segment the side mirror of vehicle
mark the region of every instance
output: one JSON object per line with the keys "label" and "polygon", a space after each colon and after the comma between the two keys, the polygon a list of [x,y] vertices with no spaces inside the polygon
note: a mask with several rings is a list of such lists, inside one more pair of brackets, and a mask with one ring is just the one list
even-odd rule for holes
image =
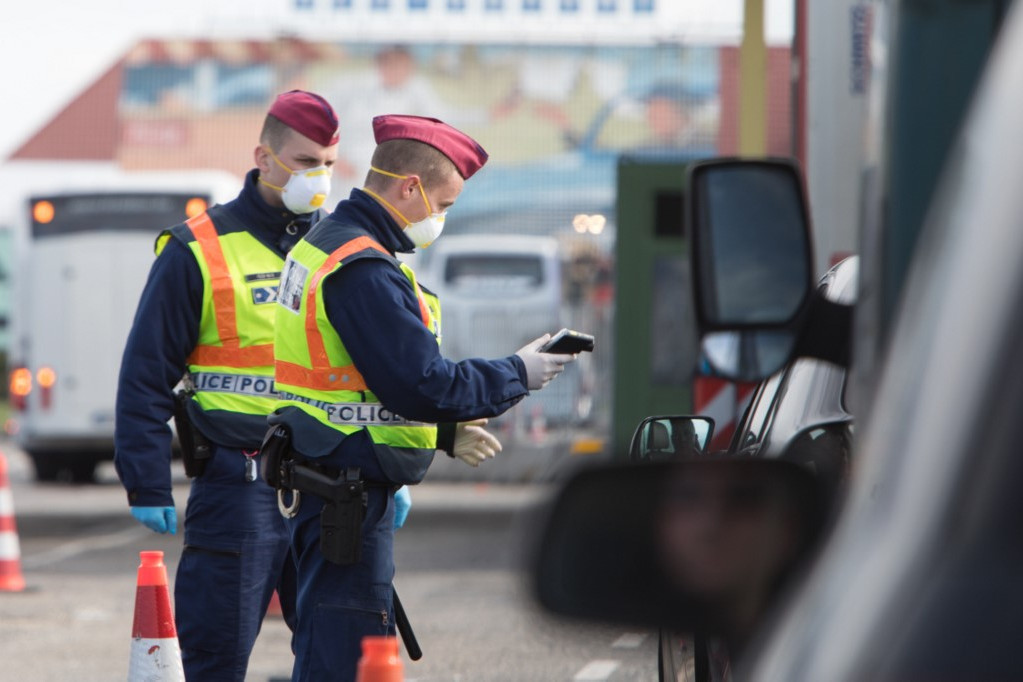
{"label": "side mirror of vehicle", "polygon": [[698,455],[704,452],[714,433],[714,419],[704,416],[676,415],[678,416],[651,416],[643,419],[633,434],[630,446],[629,457],[635,461],[653,461]]}
{"label": "side mirror of vehicle", "polygon": [[653,463],[603,465],[578,471],[568,480],[550,504],[534,559],[535,592],[541,606],[555,613],[576,618],[721,636],[738,648],[750,636],[816,542],[822,524],[815,478],[805,467],[778,460],[705,458]]}
{"label": "side mirror of vehicle", "polygon": [[774,373],[793,357],[814,285],[813,260],[809,218],[802,175],[796,163],[782,159],[749,160],[715,159],[692,163],[687,174],[688,218],[692,244],[696,318],[703,338],[701,350],[713,369],[723,377],[741,381],[758,381]]}

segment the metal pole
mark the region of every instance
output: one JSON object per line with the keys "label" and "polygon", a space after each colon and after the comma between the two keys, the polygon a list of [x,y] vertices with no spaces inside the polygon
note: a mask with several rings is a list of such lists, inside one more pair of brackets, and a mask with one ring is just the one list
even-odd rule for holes
{"label": "metal pole", "polygon": [[766,152],[766,46],[764,34],[764,0],[744,0],[744,24],[740,55],[739,154],[746,156],[763,156]]}

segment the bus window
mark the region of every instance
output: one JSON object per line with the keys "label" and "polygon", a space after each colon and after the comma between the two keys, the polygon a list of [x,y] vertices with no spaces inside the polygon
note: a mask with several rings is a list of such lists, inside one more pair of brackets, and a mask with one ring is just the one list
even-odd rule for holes
{"label": "bus window", "polygon": [[107,231],[145,231],[150,232],[181,222],[200,205],[205,209],[209,202],[209,197],[189,193],[157,192],[92,193],[31,198],[32,238],[38,239],[84,232]]}

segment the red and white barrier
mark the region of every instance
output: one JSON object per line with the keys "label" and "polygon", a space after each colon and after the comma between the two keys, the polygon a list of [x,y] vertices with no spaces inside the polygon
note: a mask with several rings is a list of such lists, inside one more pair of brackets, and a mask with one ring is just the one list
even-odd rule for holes
{"label": "red and white barrier", "polygon": [[715,428],[713,438],[707,447],[708,451],[724,450],[728,448],[732,436],[757,384],[746,382],[734,382],[716,377],[697,375],[694,381],[694,414],[708,416],[715,420]]}

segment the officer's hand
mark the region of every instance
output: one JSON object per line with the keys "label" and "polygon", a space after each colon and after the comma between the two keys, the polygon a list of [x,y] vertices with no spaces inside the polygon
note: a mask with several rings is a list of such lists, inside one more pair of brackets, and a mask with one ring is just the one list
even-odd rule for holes
{"label": "officer's hand", "polygon": [[550,339],[550,334],[546,334],[531,342],[515,353],[523,360],[527,374],[527,387],[530,391],[542,389],[559,374],[564,370],[564,365],[574,360],[576,356],[572,354],[556,354],[539,352],[539,348]]}
{"label": "officer's hand", "polygon": [[408,486],[402,486],[394,494],[395,505],[394,528],[396,530],[402,527],[408,515],[412,503]]}
{"label": "officer's hand", "polygon": [[487,423],[488,419],[480,419],[474,421],[457,424],[452,455],[471,466],[476,467],[485,460],[493,457],[502,450],[501,442],[492,434],[483,428]]}
{"label": "officer's hand", "polygon": [[133,516],[144,525],[155,532],[163,534],[167,533],[175,534],[177,522],[176,512],[174,506],[162,507],[148,507],[134,506],[130,508]]}

